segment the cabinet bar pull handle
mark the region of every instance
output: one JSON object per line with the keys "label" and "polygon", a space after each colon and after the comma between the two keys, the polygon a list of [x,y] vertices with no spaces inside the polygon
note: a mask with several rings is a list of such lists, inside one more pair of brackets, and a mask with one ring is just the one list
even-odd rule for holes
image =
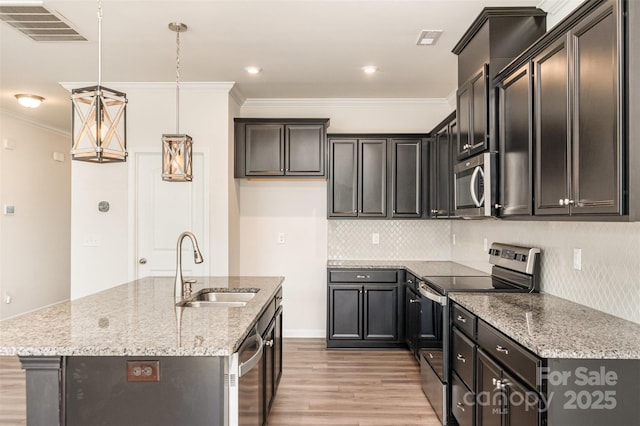
{"label": "cabinet bar pull handle", "polygon": [[458,402],[456,405],[456,407],[464,412],[465,410],[464,405],[462,403]]}
{"label": "cabinet bar pull handle", "polygon": [[410,299],[410,303],[418,303],[419,301],[420,300],[414,299]]}
{"label": "cabinet bar pull handle", "polygon": [[466,363],[466,360],[463,355],[459,354],[457,354],[456,359],[463,362],[464,363]]}
{"label": "cabinet bar pull handle", "polygon": [[356,278],[359,279],[366,279],[371,277],[368,275],[356,275]]}
{"label": "cabinet bar pull handle", "polygon": [[459,315],[456,317],[457,321],[464,323],[468,322],[467,321],[466,318],[462,317],[464,316]]}
{"label": "cabinet bar pull handle", "polygon": [[506,355],[508,355],[508,349],[500,345],[496,345],[496,351],[504,353]]}

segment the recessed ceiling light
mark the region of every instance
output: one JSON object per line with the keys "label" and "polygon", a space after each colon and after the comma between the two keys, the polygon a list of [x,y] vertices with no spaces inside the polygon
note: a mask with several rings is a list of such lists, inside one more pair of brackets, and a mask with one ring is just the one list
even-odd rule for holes
{"label": "recessed ceiling light", "polygon": [[249,66],[245,68],[246,72],[253,75],[258,74],[262,71],[262,69],[256,66]]}
{"label": "recessed ceiling light", "polygon": [[422,46],[430,46],[434,45],[442,34],[442,30],[423,30],[419,36],[416,44]]}
{"label": "recessed ceiling light", "polygon": [[362,71],[366,74],[373,74],[377,72],[378,71],[378,67],[374,66],[364,66],[363,68],[362,66]]}
{"label": "recessed ceiling light", "polygon": [[15,96],[18,101],[23,107],[30,108],[36,108],[46,99],[40,96],[28,94],[16,94]]}

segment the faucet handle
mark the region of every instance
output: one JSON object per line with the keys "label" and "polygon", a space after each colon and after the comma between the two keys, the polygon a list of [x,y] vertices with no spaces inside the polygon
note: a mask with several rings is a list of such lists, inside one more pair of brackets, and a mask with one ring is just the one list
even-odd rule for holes
{"label": "faucet handle", "polygon": [[197,280],[193,279],[183,280],[183,293],[184,297],[188,297],[191,295],[192,291],[192,284],[197,283]]}

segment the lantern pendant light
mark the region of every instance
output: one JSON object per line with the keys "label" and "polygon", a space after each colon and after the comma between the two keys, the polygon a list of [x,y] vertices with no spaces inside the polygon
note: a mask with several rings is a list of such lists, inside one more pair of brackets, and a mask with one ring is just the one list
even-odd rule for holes
{"label": "lantern pendant light", "polygon": [[71,155],[73,160],[85,161],[98,163],[115,162],[125,162],[127,157],[126,144],[126,111],[127,99],[125,93],[104,87],[101,83],[102,39],[102,1],[98,0],[98,80],[97,85],[72,90],[72,146]]}
{"label": "lantern pendant light", "polygon": [[179,94],[180,88],[179,81],[180,33],[187,31],[188,26],[182,23],[173,22],[168,25],[170,30],[176,32],[176,130],[175,134],[162,134],[163,162],[163,166],[162,179],[166,181],[192,181],[192,138],[186,134],[180,134],[179,129],[179,105],[180,101]]}

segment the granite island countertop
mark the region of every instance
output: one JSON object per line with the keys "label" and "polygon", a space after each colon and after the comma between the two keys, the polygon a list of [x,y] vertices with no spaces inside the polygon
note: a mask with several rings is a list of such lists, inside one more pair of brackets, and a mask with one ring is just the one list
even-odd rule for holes
{"label": "granite island countertop", "polygon": [[327,263],[327,268],[334,269],[348,269],[352,268],[363,269],[404,269],[419,277],[454,276],[487,276],[491,275],[458,263],[449,261],[431,261],[387,260],[329,260]]}
{"label": "granite island countertop", "polygon": [[0,355],[47,356],[228,356],[235,352],[256,323],[260,315],[281,286],[284,277],[197,277],[197,283],[193,285],[194,293],[203,288],[259,289],[255,297],[242,307],[176,308],[174,297],[174,277],[147,277],[72,301],[67,301],[10,319],[0,321]]}
{"label": "granite island countertop", "polygon": [[453,293],[448,294],[451,299],[517,342],[542,358],[571,359],[640,359],[640,325],[558,297],[542,293]]}

